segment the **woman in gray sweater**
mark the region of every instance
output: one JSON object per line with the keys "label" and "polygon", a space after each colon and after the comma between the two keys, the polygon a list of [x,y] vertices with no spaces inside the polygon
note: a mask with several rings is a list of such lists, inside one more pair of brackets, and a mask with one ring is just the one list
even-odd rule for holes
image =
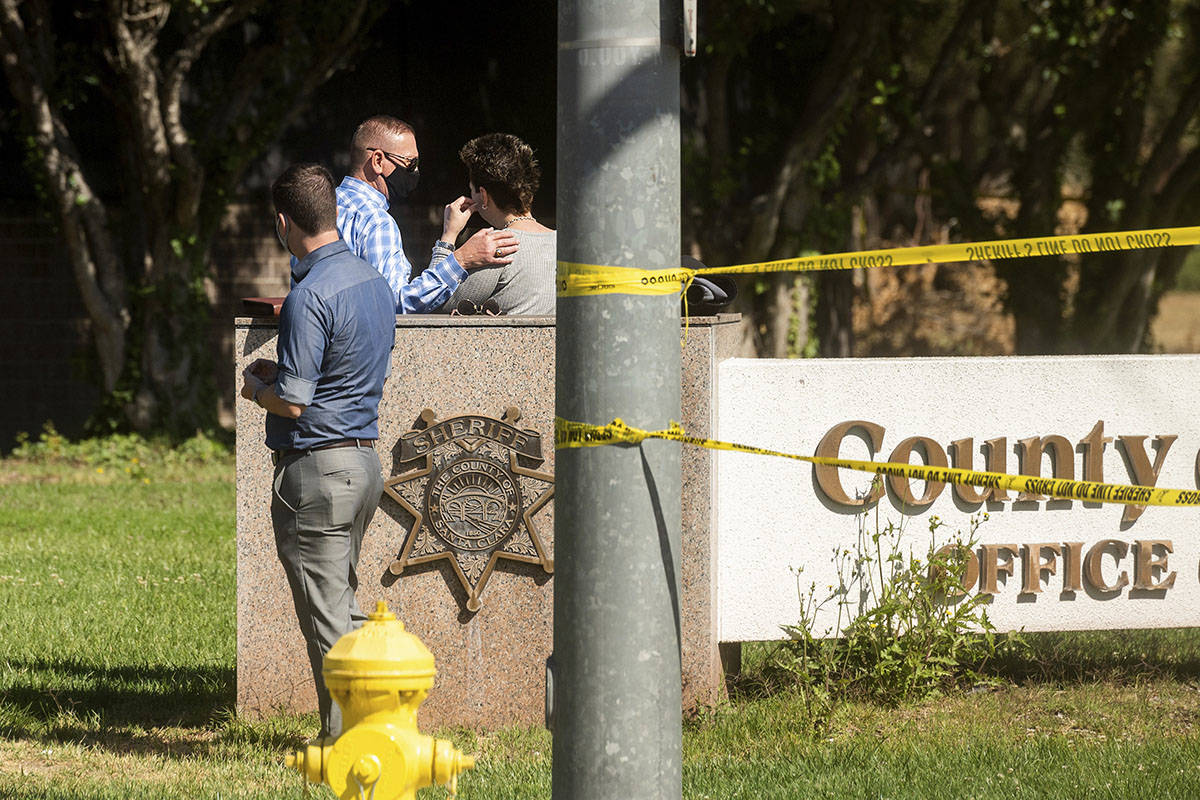
{"label": "woman in gray sweater", "polygon": [[556,232],[538,222],[531,213],[532,201],[539,184],[540,170],[531,148],[519,138],[510,134],[492,133],[472,139],[460,151],[460,157],[467,168],[471,195],[447,206],[442,237],[435,245],[431,263],[438,263],[450,252],[472,211],[478,213],[492,228],[510,230],[518,236],[519,248],[507,265],[474,269],[443,306],[442,312],[453,312],[465,299],[480,307],[489,300],[494,300],[502,315],[555,315]]}

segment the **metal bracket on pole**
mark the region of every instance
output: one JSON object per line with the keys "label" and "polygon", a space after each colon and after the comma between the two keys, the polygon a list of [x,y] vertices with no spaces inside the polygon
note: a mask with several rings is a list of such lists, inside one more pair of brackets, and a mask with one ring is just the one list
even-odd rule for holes
{"label": "metal bracket on pole", "polygon": [[690,57],[695,57],[697,50],[697,0],[683,0],[683,55]]}

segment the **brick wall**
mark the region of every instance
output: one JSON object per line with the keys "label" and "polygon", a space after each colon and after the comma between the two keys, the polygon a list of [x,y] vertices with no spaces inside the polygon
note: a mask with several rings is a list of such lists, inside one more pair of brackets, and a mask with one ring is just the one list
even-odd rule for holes
{"label": "brick wall", "polygon": [[46,421],[51,419],[62,432],[77,436],[96,404],[99,394],[85,378],[93,357],[86,314],[63,249],[51,224],[32,218],[0,218],[0,269],[4,282],[0,302],[0,452],[9,450],[18,431],[38,432]]}
{"label": "brick wall", "polygon": [[231,207],[221,231],[214,239],[210,254],[214,276],[209,290],[213,303],[210,320],[210,337],[218,398],[218,419],[224,427],[233,427],[233,407],[240,382],[235,382],[233,345],[233,317],[244,316],[241,297],[277,297],[286,295],[290,284],[289,259],[277,241],[272,223],[272,213],[266,205],[243,204]]}

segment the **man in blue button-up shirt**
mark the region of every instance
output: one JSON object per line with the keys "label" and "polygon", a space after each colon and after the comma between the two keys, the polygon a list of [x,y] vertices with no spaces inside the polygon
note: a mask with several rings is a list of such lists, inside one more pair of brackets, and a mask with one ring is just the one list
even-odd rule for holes
{"label": "man in blue button-up shirt", "polygon": [[[412,267],[404,252],[399,227],[387,211],[391,205],[403,201],[419,179],[419,155],[414,132],[407,123],[390,116],[378,115],[365,120],[356,130],[351,143],[351,171],[337,188],[337,226],[342,238],[354,253],[375,267],[390,285],[396,300],[396,314],[437,311],[472,269],[509,264],[519,248],[519,240],[511,231],[486,228],[479,231],[456,250],[453,241],[438,243],[453,253],[435,262],[415,279],[411,278]],[[469,198],[460,197],[445,208],[443,240],[449,230],[460,231],[474,210]]]}
{"label": "man in blue button-up shirt", "polygon": [[363,535],[378,505],[383,485],[375,443],[378,436],[378,407],[394,341],[395,311],[392,289],[372,266],[351,253],[337,233],[333,178],[319,165],[293,165],[272,186],[278,237],[297,260],[292,271],[295,284],[280,312],[276,362],[260,359],[245,370],[241,395],[266,409],[266,442],[275,460],[271,513],[278,553],[288,578],[317,689],[323,736],[340,735],[341,711],[331,700],[322,677],[323,656],[341,636],[360,626],[365,619],[355,599],[357,562]]}

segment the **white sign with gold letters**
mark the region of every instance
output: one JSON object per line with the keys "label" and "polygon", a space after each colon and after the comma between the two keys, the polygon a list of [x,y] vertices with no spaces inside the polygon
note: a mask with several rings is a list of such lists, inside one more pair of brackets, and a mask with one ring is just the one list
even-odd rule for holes
{"label": "white sign with gold letters", "polygon": [[[773,457],[722,452],[718,454],[717,510],[720,638],[725,642],[783,638],[782,626],[798,623],[802,595],[821,601],[850,580],[855,562],[875,554],[875,533],[899,529],[899,551],[920,556],[962,538],[969,591],[986,595],[988,616],[998,630],[1062,630],[1200,626],[1200,509],[1138,506],[1050,499],[1040,496],[852,472]],[[1200,470],[1200,356],[1082,356],[1048,357],[796,360],[732,359],[720,365],[717,439],[799,454],[911,463],[1113,483],[1197,490]],[[837,625],[837,601],[824,603],[813,627],[818,634]],[[854,590],[843,612],[871,600]]]}

